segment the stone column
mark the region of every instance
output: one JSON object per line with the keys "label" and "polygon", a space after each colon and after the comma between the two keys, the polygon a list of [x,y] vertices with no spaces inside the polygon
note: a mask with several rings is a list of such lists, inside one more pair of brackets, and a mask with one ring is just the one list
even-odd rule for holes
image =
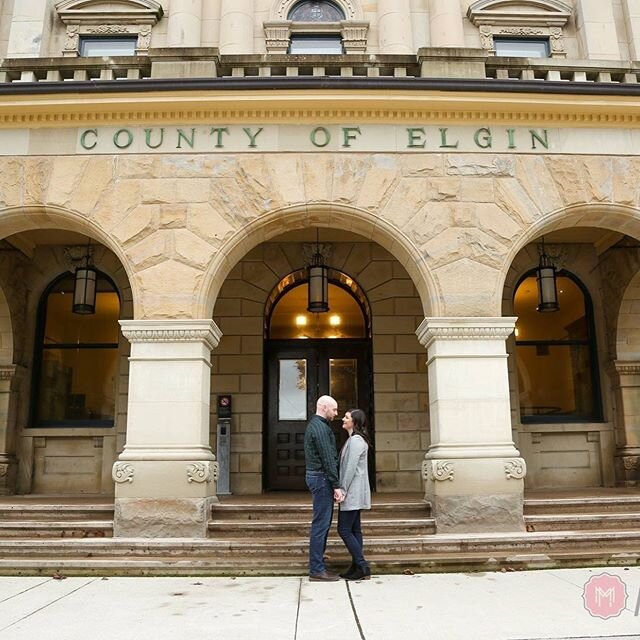
{"label": "stone column", "polygon": [[168,22],[168,28],[167,41],[168,47],[199,47],[201,43],[202,13],[202,0],[171,0]]}
{"label": "stone column", "polygon": [[0,370],[0,495],[10,495],[15,493],[17,470],[17,462],[15,454],[15,429],[13,407],[13,396],[12,386],[16,371],[16,365],[1,365]]}
{"label": "stone column", "polygon": [[123,334],[131,344],[127,430],[126,444],[113,469],[113,478],[116,484],[114,535],[124,537],[206,537],[210,505],[217,500],[215,493],[217,465],[209,443],[210,369],[210,353],[219,343],[221,333],[212,320],[120,320]]}
{"label": "stone column", "polygon": [[220,54],[252,54],[254,50],[254,0],[222,0],[221,11],[220,38]]}
{"label": "stone column", "polygon": [[7,57],[38,57],[44,52],[43,45],[48,40],[47,31],[49,27],[48,12],[52,10],[50,0],[21,0],[13,3],[13,13],[8,38]]}
{"label": "stone column", "polygon": [[600,0],[578,0],[576,7],[576,21],[579,40],[582,46],[584,57],[589,59],[610,60],[620,60],[620,54],[613,10],[613,3]]}
{"label": "stone column", "polygon": [[410,0],[378,0],[378,14],[379,46],[381,54],[414,54],[413,37],[411,22],[411,11]]}
{"label": "stone column", "polygon": [[430,47],[452,47],[463,48],[465,44],[463,28],[463,22],[460,4],[459,0],[430,0]]}
{"label": "stone column", "polygon": [[431,443],[423,463],[423,477],[426,482],[426,498],[431,504],[438,533],[524,531],[523,510],[523,483],[526,467],[512,439],[506,345],[506,340],[515,328],[515,318],[454,318],[426,318],[416,333],[428,352],[428,361]]}
{"label": "stone column", "polygon": [[629,53],[631,60],[637,61],[640,55],[640,0],[622,0],[622,5],[624,14],[625,22],[629,44]]}
{"label": "stone column", "polygon": [[617,420],[618,441],[615,456],[616,483],[620,486],[627,486],[634,487],[640,485],[640,361],[616,361],[615,366],[618,378],[618,399],[619,409]]}

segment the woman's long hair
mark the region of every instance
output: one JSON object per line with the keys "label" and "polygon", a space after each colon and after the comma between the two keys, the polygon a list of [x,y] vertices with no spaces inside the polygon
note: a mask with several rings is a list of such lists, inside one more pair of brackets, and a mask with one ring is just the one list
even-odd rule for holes
{"label": "woman's long hair", "polygon": [[368,433],[366,415],[364,411],[360,409],[351,409],[349,412],[351,416],[353,424],[353,431],[352,435],[360,435],[365,441],[369,447],[372,447],[371,440]]}

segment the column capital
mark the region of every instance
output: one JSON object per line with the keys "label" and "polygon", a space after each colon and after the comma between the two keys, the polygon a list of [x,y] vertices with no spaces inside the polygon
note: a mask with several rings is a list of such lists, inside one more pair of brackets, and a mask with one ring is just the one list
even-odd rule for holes
{"label": "column capital", "polygon": [[216,349],[222,336],[222,332],[213,320],[119,320],[122,332],[130,343],[206,343],[210,350]]}
{"label": "column capital", "polygon": [[640,375],[640,361],[634,360],[635,361],[618,360],[613,362],[616,372],[621,375]]}
{"label": "column capital", "polygon": [[436,317],[432,318],[425,318],[416,331],[420,343],[427,348],[435,340],[506,340],[514,330],[517,318],[513,317]]}

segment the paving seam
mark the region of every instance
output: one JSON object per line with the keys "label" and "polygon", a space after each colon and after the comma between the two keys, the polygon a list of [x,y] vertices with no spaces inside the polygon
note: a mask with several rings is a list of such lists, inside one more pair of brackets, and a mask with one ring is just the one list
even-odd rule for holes
{"label": "paving seam", "polygon": [[95,578],[64,595],[54,600],[31,612],[19,619],[3,628],[0,628],[0,632],[2,632],[32,616],[37,613],[50,606],[69,596],[92,583],[101,578]]}
{"label": "paving seam", "polygon": [[42,585],[51,580],[51,578],[48,578],[39,583],[28,588],[13,595],[7,597],[2,600],[0,600],[0,604],[1,604],[21,595]]}
{"label": "paving seam", "polygon": [[297,640],[298,627],[300,610],[301,606],[302,579],[301,577],[299,580],[299,585],[297,605],[296,618],[295,622],[294,635],[294,639],[292,640]]}
{"label": "paving seam", "polygon": [[366,640],[360,622],[355,606],[350,588],[349,581],[346,579],[345,583],[354,617],[360,636],[361,640]]}

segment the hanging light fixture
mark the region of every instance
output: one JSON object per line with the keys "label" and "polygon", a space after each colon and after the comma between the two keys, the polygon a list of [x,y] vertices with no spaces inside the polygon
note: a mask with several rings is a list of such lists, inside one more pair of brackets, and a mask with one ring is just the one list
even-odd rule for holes
{"label": "hanging light fixture", "polygon": [[96,297],[97,271],[91,264],[90,247],[90,240],[89,240],[85,257],[85,265],[77,267],[75,271],[74,291],[72,312],[77,314],[88,315],[95,313]]}
{"label": "hanging light fixture", "polygon": [[324,260],[319,247],[319,230],[316,228],[316,250],[312,257],[311,263],[308,268],[308,304],[307,311],[314,313],[323,313],[329,311],[328,294],[328,267],[324,264]]}
{"label": "hanging light fixture", "polygon": [[542,313],[559,311],[559,307],[556,280],[556,268],[551,259],[545,252],[544,241],[543,237],[540,252],[540,258],[539,265],[536,271],[536,276],[538,292],[538,302],[537,311]]}

